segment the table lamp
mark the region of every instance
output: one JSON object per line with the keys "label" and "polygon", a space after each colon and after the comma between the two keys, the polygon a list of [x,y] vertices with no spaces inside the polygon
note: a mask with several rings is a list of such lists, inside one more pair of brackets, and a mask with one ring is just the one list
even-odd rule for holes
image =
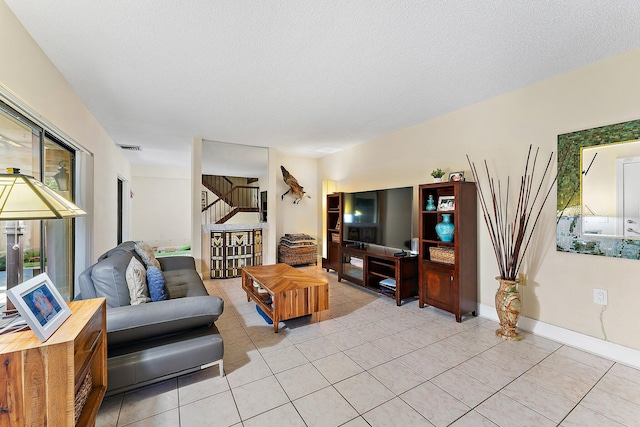
{"label": "table lamp", "polygon": [[[31,176],[21,174],[18,168],[7,168],[7,174],[0,174],[0,221],[15,221],[13,239],[11,239],[9,230],[7,230],[7,260],[6,264],[7,276],[7,290],[22,282],[23,251],[20,242],[20,237],[18,221],[27,220],[63,219],[86,215],[84,211]],[[12,302],[7,299],[5,315],[13,314],[17,312]]]}

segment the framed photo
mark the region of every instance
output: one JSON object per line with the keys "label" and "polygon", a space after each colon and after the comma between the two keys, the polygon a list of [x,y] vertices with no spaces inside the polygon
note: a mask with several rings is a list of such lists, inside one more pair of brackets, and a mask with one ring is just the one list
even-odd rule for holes
{"label": "framed photo", "polygon": [[66,303],[46,273],[43,273],[8,290],[7,291],[7,297],[11,300],[22,317],[40,340],[42,342],[46,341],[60,326],[71,314],[71,310]]}
{"label": "framed photo", "polygon": [[457,182],[460,181],[465,181],[464,174],[464,172],[460,171],[456,172],[453,172],[449,174],[449,181]]}
{"label": "framed photo", "polygon": [[455,200],[454,196],[440,196],[438,199],[438,203],[437,210],[440,211],[451,211],[455,209]]}
{"label": "framed photo", "polygon": [[207,207],[208,203],[208,195],[207,191],[202,191],[201,194],[201,201],[202,209],[204,209]]}

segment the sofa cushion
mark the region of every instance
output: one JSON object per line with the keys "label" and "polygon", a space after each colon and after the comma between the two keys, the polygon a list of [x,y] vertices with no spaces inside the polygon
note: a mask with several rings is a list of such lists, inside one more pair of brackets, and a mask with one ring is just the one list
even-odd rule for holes
{"label": "sofa cushion", "polygon": [[143,242],[135,244],[135,251],[142,259],[146,267],[154,266],[160,269],[161,268],[159,263],[155,257],[154,253],[151,247],[147,244]]}
{"label": "sofa cushion", "polygon": [[161,266],[161,270],[164,272],[171,270],[176,270],[189,269],[196,270],[195,259],[190,256],[168,256],[170,257],[165,257],[157,258]]}
{"label": "sofa cushion", "polygon": [[166,283],[165,279],[161,270],[151,265],[147,270],[147,283],[149,290],[149,294],[152,301],[154,302],[166,300],[170,298],[166,287]]}
{"label": "sofa cushion", "polygon": [[134,257],[132,257],[126,271],[126,279],[129,290],[130,300],[130,305],[136,305],[149,302],[152,300],[149,298],[146,275],[146,271],[143,265]]}
{"label": "sofa cushion", "polygon": [[206,296],[208,294],[199,275],[195,269],[181,269],[175,270],[163,271],[169,294],[172,299],[197,296]]}
{"label": "sofa cushion", "polygon": [[107,341],[109,347],[130,343],[145,339],[189,330],[193,328],[212,324],[222,313],[224,306],[223,300],[215,296],[203,296],[199,297],[174,299],[148,304],[115,308],[107,310],[107,325],[108,337]]}
{"label": "sofa cushion", "polygon": [[126,306],[130,306],[130,300],[129,289],[126,280],[126,270],[133,255],[124,251],[113,253],[113,254],[99,262],[91,268],[91,276],[97,297],[106,297],[107,308]]}

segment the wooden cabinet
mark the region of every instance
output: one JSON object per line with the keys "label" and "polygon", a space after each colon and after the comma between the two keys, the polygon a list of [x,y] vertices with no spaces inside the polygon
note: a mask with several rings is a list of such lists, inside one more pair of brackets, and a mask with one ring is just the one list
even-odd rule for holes
{"label": "wooden cabinet", "polygon": [[[414,297],[418,294],[418,258],[414,256],[410,256],[398,257],[369,254],[367,257],[366,282],[366,286],[382,293],[395,299],[397,306],[401,305],[403,299]],[[385,279],[392,279],[396,285],[395,293],[390,287],[380,285],[380,282]]]}
{"label": "wooden cabinet", "polygon": [[328,271],[331,269],[338,271],[340,267],[342,258],[341,253],[341,248],[343,241],[342,235],[343,205],[343,193],[334,193],[327,195],[326,206],[326,238],[325,245],[327,253],[327,257],[322,259],[322,267]]}
{"label": "wooden cabinet", "polygon": [[73,313],[45,343],[40,342],[33,332],[29,330],[0,336],[0,355],[2,366],[2,372],[0,384],[0,426],[73,426],[75,422],[75,396],[87,375],[90,371],[91,389],[76,425],[85,426],[94,425],[97,414],[105,394],[107,385],[106,354],[106,309],[104,297],[68,303]]}
{"label": "wooden cabinet", "polygon": [[[346,280],[395,299],[397,306],[401,305],[403,299],[414,297],[418,294],[418,257],[412,256],[397,257],[380,253],[373,252],[368,249],[344,246],[342,250],[343,263],[338,271],[338,280]],[[380,284],[386,279],[391,279],[396,287]],[[354,259],[359,261],[353,263]]]}
{"label": "wooden cabinet", "polygon": [[[343,215],[344,193],[335,193],[327,195],[326,224],[326,239],[327,257],[322,259],[322,267],[328,270],[332,269],[338,272],[338,281],[344,279],[356,284],[381,293],[395,299],[398,307],[403,299],[413,297],[418,294],[418,257],[413,256],[396,257],[357,246],[346,245],[343,239]],[[380,282],[386,279],[390,279],[396,283],[396,290],[389,286],[381,286]]]}
{"label": "wooden cabinet", "polygon": [[[443,183],[426,184],[419,186],[419,202],[420,206],[419,233],[420,246],[419,250],[420,266],[419,293],[419,306],[430,305],[454,314],[457,322],[460,322],[463,314],[472,313],[475,317],[477,308],[477,202],[475,182],[447,182]],[[454,237],[452,242],[441,242],[434,227],[443,220],[443,214],[449,214],[454,226]],[[454,198],[454,206],[452,210],[426,210],[429,195],[433,199],[437,208],[442,197]]]}
{"label": "wooden cabinet", "polygon": [[340,248],[341,263],[337,270],[338,272],[338,281],[345,279],[353,283],[361,286],[365,286],[365,266],[367,259],[366,254],[366,250],[358,247],[352,247],[346,246]]}

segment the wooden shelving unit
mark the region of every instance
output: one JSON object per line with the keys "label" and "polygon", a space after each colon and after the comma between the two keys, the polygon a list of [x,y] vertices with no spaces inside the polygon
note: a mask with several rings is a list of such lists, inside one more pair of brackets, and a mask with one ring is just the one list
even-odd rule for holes
{"label": "wooden shelving unit", "polygon": [[[397,257],[369,251],[370,250],[344,246],[342,250],[343,263],[338,272],[338,281],[343,279],[390,297],[394,299],[397,305],[401,305],[403,299],[414,297],[418,294],[418,257],[410,256]],[[363,259],[363,266],[360,271],[350,263],[351,258]],[[396,285],[395,291],[379,283],[386,279],[392,279]]]}
{"label": "wooden shelving unit", "polygon": [[[335,193],[327,195],[326,224],[326,239],[327,257],[322,259],[322,267],[328,271],[332,269],[338,272],[338,281],[344,279],[350,282],[380,293],[395,299],[398,307],[404,299],[418,295],[418,257],[412,256],[396,257],[354,246],[349,246],[343,238],[343,215],[344,193]],[[380,282],[385,279],[393,279],[396,283],[395,293],[390,287],[381,286]],[[359,266],[354,265],[350,262],[353,257],[362,260]]]}
{"label": "wooden shelving unit", "polygon": [[341,253],[341,247],[343,243],[342,233],[343,209],[343,193],[334,193],[327,195],[326,222],[326,237],[325,246],[327,249],[327,257],[322,259],[322,267],[328,271],[331,269],[338,271],[340,267],[342,258]]}
{"label": "wooden shelving unit", "polygon": [[[462,314],[472,313],[475,317],[477,308],[477,202],[475,182],[447,182],[419,185],[420,216],[419,221],[419,236],[420,246],[419,250],[420,266],[419,293],[419,306],[430,305],[454,314],[457,322],[461,322]],[[450,214],[454,227],[454,242],[441,242],[436,233],[435,227],[442,219],[442,214]],[[425,209],[429,196],[432,196],[437,205],[440,196],[454,196],[455,208],[449,211],[429,211]],[[430,248],[453,248],[453,263],[436,262],[432,257]]]}
{"label": "wooden shelving unit", "polygon": [[3,375],[0,386],[0,426],[44,425],[53,426],[73,426],[75,419],[75,396],[88,371],[91,371],[91,390],[77,422],[78,426],[91,426],[95,424],[96,417],[107,388],[106,349],[106,307],[104,297],[67,303],[73,313],[46,342],[42,343],[31,330],[0,336],[0,358],[3,368]]}

